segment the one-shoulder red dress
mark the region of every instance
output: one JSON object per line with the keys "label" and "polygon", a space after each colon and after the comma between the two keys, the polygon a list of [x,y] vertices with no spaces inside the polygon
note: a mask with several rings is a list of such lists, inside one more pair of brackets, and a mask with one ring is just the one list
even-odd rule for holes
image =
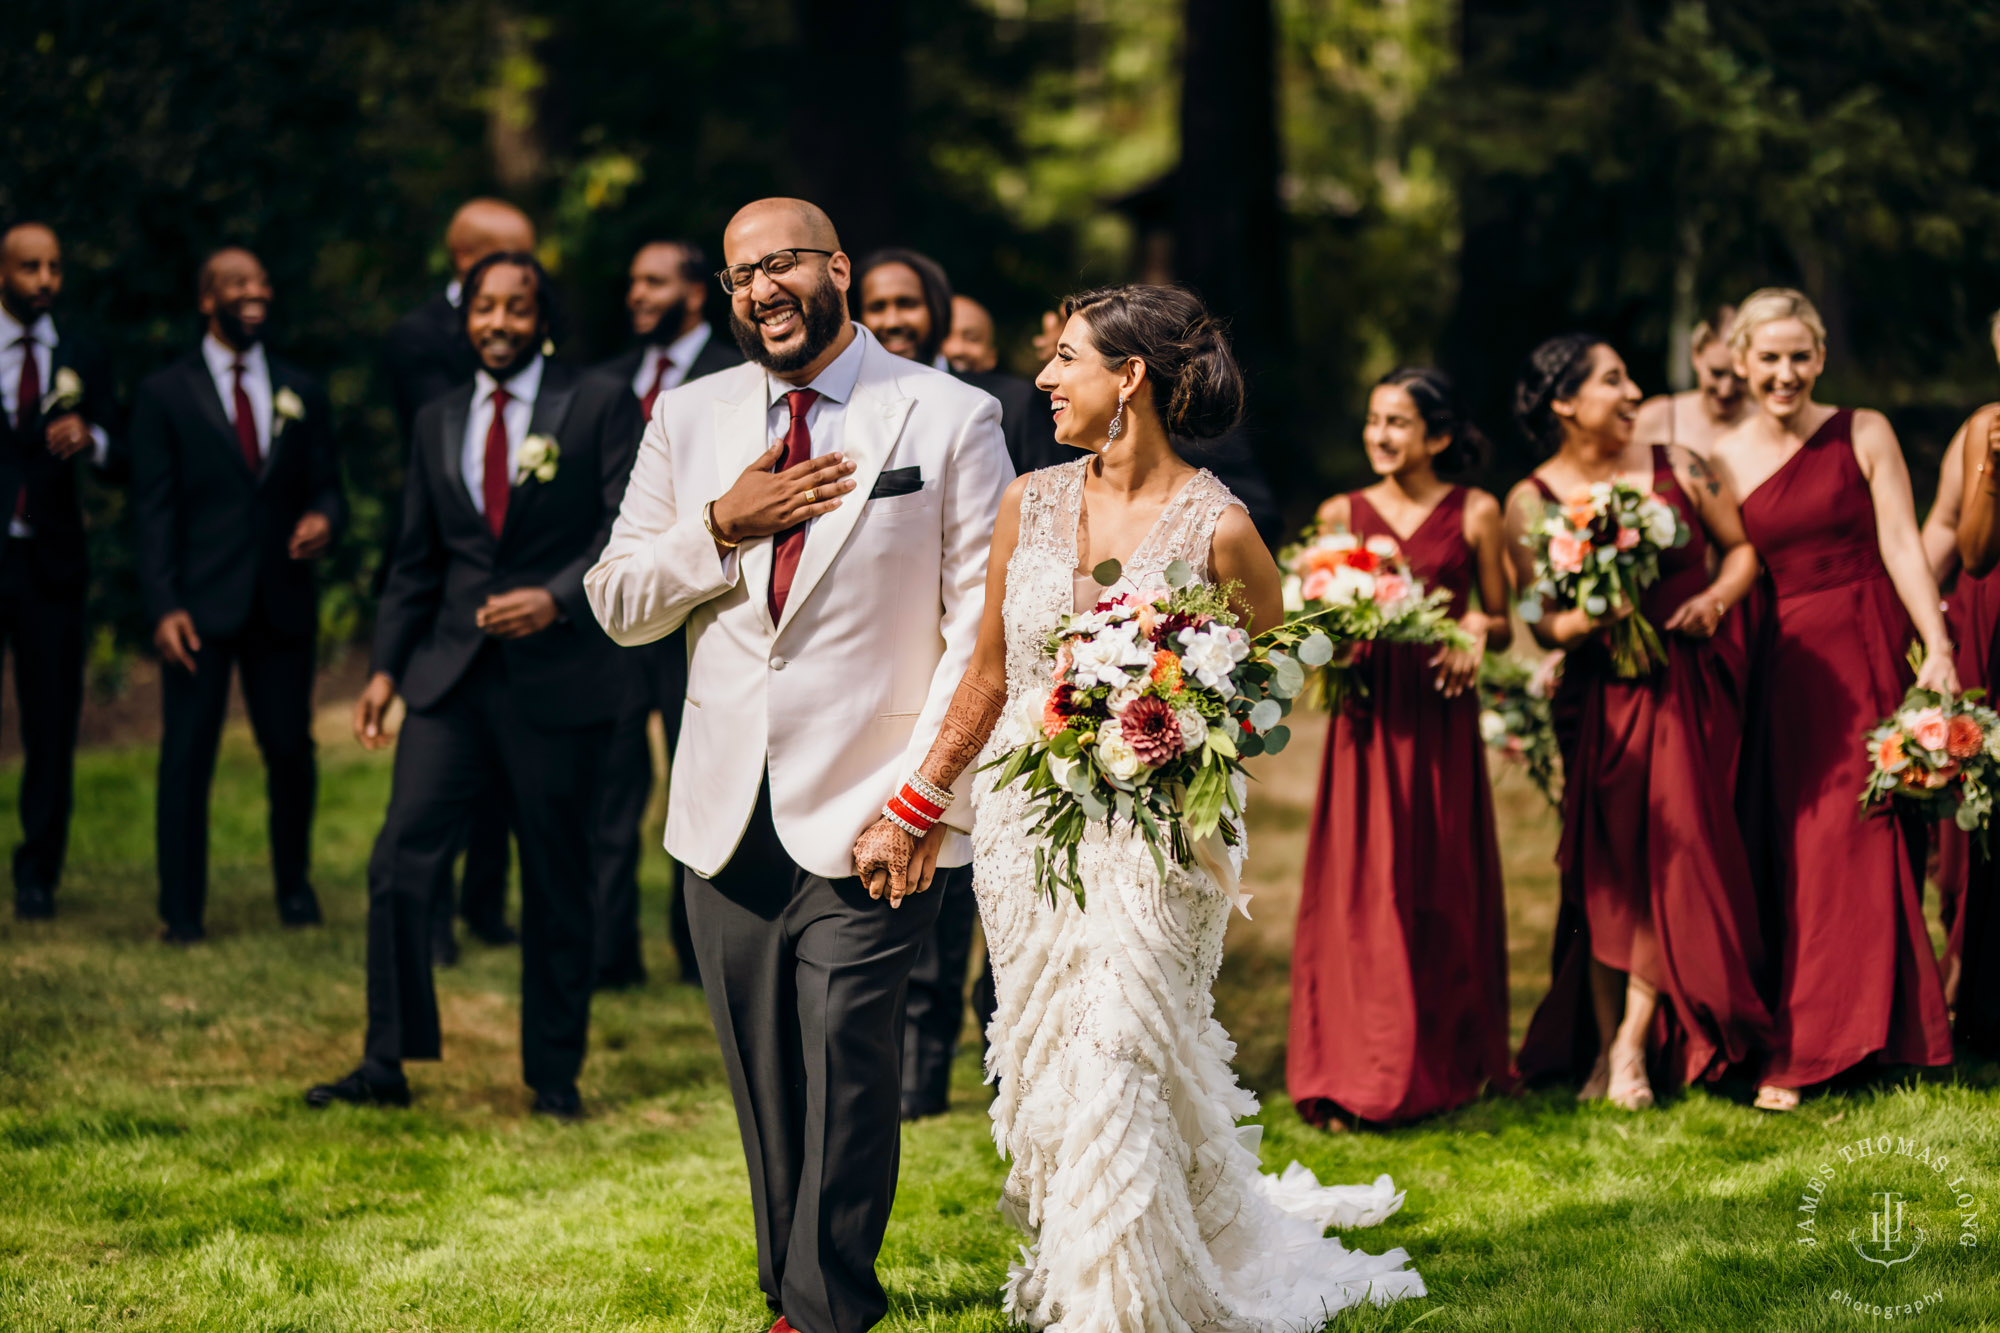
{"label": "one-shoulder red dress", "polygon": [[[1503,884],[1476,690],[1448,699],[1436,689],[1431,645],[1372,644],[1354,666],[1368,692],[1332,717],[1307,853],[1294,953],[1287,1072],[1288,1091],[1306,1119],[1323,1124],[1339,1113],[1378,1123],[1405,1121],[1460,1106],[1507,1073],[1508,994]],[[1463,535],[1466,489],[1453,487],[1407,539],[1400,538],[1360,492],[1351,495],[1351,529],[1357,536],[1394,538],[1425,586],[1450,590],[1454,617],[1464,614],[1476,574],[1476,557]]]}
{"label": "one-shoulder red dress", "polygon": [[1778,470],[1741,501],[1744,525],[1769,572],[1777,598],[1760,647],[1765,660],[1745,742],[1755,779],[1747,784],[1745,812],[1761,836],[1760,875],[1777,963],[1778,1047],[1763,1077],[1769,1084],[1797,1088],[1822,1082],[1872,1057],[1887,1064],[1948,1065],[1952,1051],[1938,970],[1921,909],[1922,862],[1927,836],[1921,822],[1901,813],[1864,813],[1857,800],[1869,773],[1864,734],[1898,706],[1911,681],[1905,655],[1916,634],[1880,557],[1872,494],[1852,447],[1852,410],[1836,411]]}
{"label": "one-shoulder red dress", "polygon": [[[1721,631],[1708,641],[1663,633],[1668,660],[1647,678],[1625,679],[1615,675],[1604,639],[1596,635],[1567,654],[1564,682],[1577,714],[1567,759],[1559,862],[1562,889],[1549,993],[1531,1021],[1517,1064],[1523,1078],[1581,1076],[1590,1070],[1602,1045],[1591,1003],[1589,959],[1650,982],[1661,998],[1648,1062],[1655,1087],[1713,1078],[1770,1046],[1773,1025],[1757,986],[1765,963],[1753,878],[1735,817],[1734,795],[1746,670],[1742,636]],[[1657,628],[1709,584],[1708,543],[1697,509],[1681,489],[1664,446],[1653,447],[1653,490],[1677,510],[1691,533],[1689,543],[1661,554],[1658,579],[1641,595],[1641,611]],[[1558,498],[1537,478],[1546,499]]]}

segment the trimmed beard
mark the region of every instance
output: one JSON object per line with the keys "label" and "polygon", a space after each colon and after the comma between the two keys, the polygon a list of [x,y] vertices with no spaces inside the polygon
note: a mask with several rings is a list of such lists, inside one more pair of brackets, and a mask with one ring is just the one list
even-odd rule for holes
{"label": "trimmed beard", "polygon": [[821,280],[800,303],[803,336],[798,349],[775,354],[764,345],[759,325],[740,319],[732,305],[730,315],[731,330],[739,348],[746,358],[779,375],[789,374],[810,365],[836,340],[848,319],[844,300],[828,274],[823,273]]}
{"label": "trimmed beard", "polygon": [[684,297],[661,312],[651,330],[641,336],[640,341],[649,347],[663,348],[678,340],[684,334],[688,304]]}
{"label": "trimmed beard", "polygon": [[232,307],[218,305],[215,310],[215,319],[229,345],[238,352],[246,352],[261,341],[263,327],[261,323],[254,328],[246,325]]}

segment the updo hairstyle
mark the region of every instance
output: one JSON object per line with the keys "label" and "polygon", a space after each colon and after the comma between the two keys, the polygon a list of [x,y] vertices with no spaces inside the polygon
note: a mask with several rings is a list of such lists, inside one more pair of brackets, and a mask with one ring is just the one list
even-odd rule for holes
{"label": "updo hairstyle", "polygon": [[1183,439],[1210,439],[1225,434],[1241,420],[1244,403],[1244,381],[1221,326],[1192,292],[1178,286],[1135,284],[1089,290],[1069,297],[1063,302],[1062,316],[1081,315],[1107,368],[1115,368],[1132,358],[1144,360],[1155,408],[1168,435]]}
{"label": "updo hairstyle", "polygon": [[1517,382],[1512,415],[1525,438],[1545,457],[1553,455],[1561,446],[1563,437],[1562,422],[1552,407],[1555,402],[1575,396],[1590,375],[1593,349],[1606,343],[1603,338],[1584,332],[1575,332],[1548,339],[1531,352]]}
{"label": "updo hairstyle", "polygon": [[1450,436],[1451,444],[1432,459],[1434,469],[1441,473],[1461,473],[1483,467],[1489,458],[1489,444],[1482,432],[1461,410],[1452,380],[1444,371],[1430,367],[1405,366],[1393,370],[1379,379],[1374,387],[1400,387],[1411,399],[1423,423],[1427,437]]}

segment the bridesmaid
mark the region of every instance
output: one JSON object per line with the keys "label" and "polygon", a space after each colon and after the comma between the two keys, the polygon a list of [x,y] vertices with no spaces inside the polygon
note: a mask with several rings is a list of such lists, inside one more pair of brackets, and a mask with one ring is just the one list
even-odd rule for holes
{"label": "bridesmaid", "polygon": [[1378,382],[1370,397],[1363,443],[1378,483],[1328,500],[1318,512],[1322,526],[1395,541],[1426,586],[1450,589],[1453,613],[1473,642],[1468,650],[1443,652],[1423,645],[1378,645],[1355,664],[1369,693],[1332,717],[1307,857],[1295,946],[1287,1078],[1290,1092],[1304,1119],[1333,1128],[1349,1121],[1396,1123],[1452,1109],[1507,1075],[1508,992],[1502,883],[1495,822],[1480,731],[1476,677],[1484,649],[1504,650],[1511,638],[1502,525],[1494,496],[1439,479],[1476,462],[1482,439],[1458,411],[1449,378],[1435,369],[1400,369]]}
{"label": "bridesmaid", "polygon": [[[1507,524],[1517,583],[1533,579],[1529,528],[1545,508],[1619,478],[1673,506],[1690,531],[1690,541],[1661,555],[1658,580],[1642,592],[1640,609],[1660,632],[1668,651],[1649,677],[1622,679],[1614,675],[1604,630],[1634,609],[1621,605],[1595,619],[1579,608],[1547,612],[1532,628],[1543,647],[1565,649],[1565,683],[1578,713],[1565,778],[1560,865],[1562,886],[1551,990],[1532,1019],[1517,1064],[1527,1079],[1584,1073],[1579,1099],[1607,1098],[1628,1111],[1653,1104],[1655,1076],[1681,1083],[1716,1077],[1771,1041],[1770,1015],[1756,988],[1763,957],[1753,881],[1732,808],[1745,666],[1740,637],[1716,633],[1758,575],[1758,557],[1745,538],[1734,495],[1697,455],[1683,447],[1633,443],[1640,393],[1615,349],[1588,334],[1554,338],[1535,350],[1517,390],[1515,414],[1525,434],[1551,457],[1508,497]],[[1708,574],[1711,547],[1720,554],[1714,579]]]}
{"label": "bridesmaid", "polygon": [[[1959,1040],[1988,1058],[2000,1058],[2000,862],[1973,851],[1952,936],[1959,955],[1954,1022]],[[1966,576],[1987,585],[2000,562],[2000,455],[2000,403],[1983,408],[1960,430],[1964,462],[1961,509],[1956,537]],[[1967,680],[1988,690],[1988,701],[2000,696],[2000,627],[1989,614],[1981,629],[1983,635],[1975,655],[1982,666],[1981,674]],[[1996,353],[2000,355],[2000,336],[1996,336]]]}
{"label": "bridesmaid", "polygon": [[1743,524],[1769,567],[1777,600],[1763,646],[1768,668],[1749,739],[1758,775],[1748,791],[1750,819],[1770,833],[1765,890],[1779,923],[1776,1014],[1782,1035],[1757,1095],[1760,1109],[1794,1110],[1804,1089],[1866,1062],[1948,1065],[1952,1054],[1938,971],[1920,906],[1925,827],[1899,814],[1858,819],[1856,801],[1868,771],[1862,735],[1899,704],[1910,681],[1904,653],[1919,634],[1928,654],[1917,680],[1926,687],[1957,692],[1954,656],[1916,522],[1908,473],[1895,434],[1881,413],[1817,405],[1811,394],[1825,361],[1823,323],[1811,303],[1796,291],[1764,288],[1743,302],[1728,339],[1761,412],[1717,441],[1713,460],[1743,496]]}

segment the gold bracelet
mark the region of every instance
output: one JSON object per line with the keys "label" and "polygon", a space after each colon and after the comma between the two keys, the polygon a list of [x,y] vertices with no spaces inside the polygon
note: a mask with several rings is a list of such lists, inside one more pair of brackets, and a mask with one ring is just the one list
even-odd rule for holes
{"label": "gold bracelet", "polygon": [[729,541],[721,535],[714,524],[712,517],[712,509],[715,502],[711,500],[705,504],[701,512],[701,516],[704,527],[715,543],[726,549],[734,550],[741,544],[737,541]]}

